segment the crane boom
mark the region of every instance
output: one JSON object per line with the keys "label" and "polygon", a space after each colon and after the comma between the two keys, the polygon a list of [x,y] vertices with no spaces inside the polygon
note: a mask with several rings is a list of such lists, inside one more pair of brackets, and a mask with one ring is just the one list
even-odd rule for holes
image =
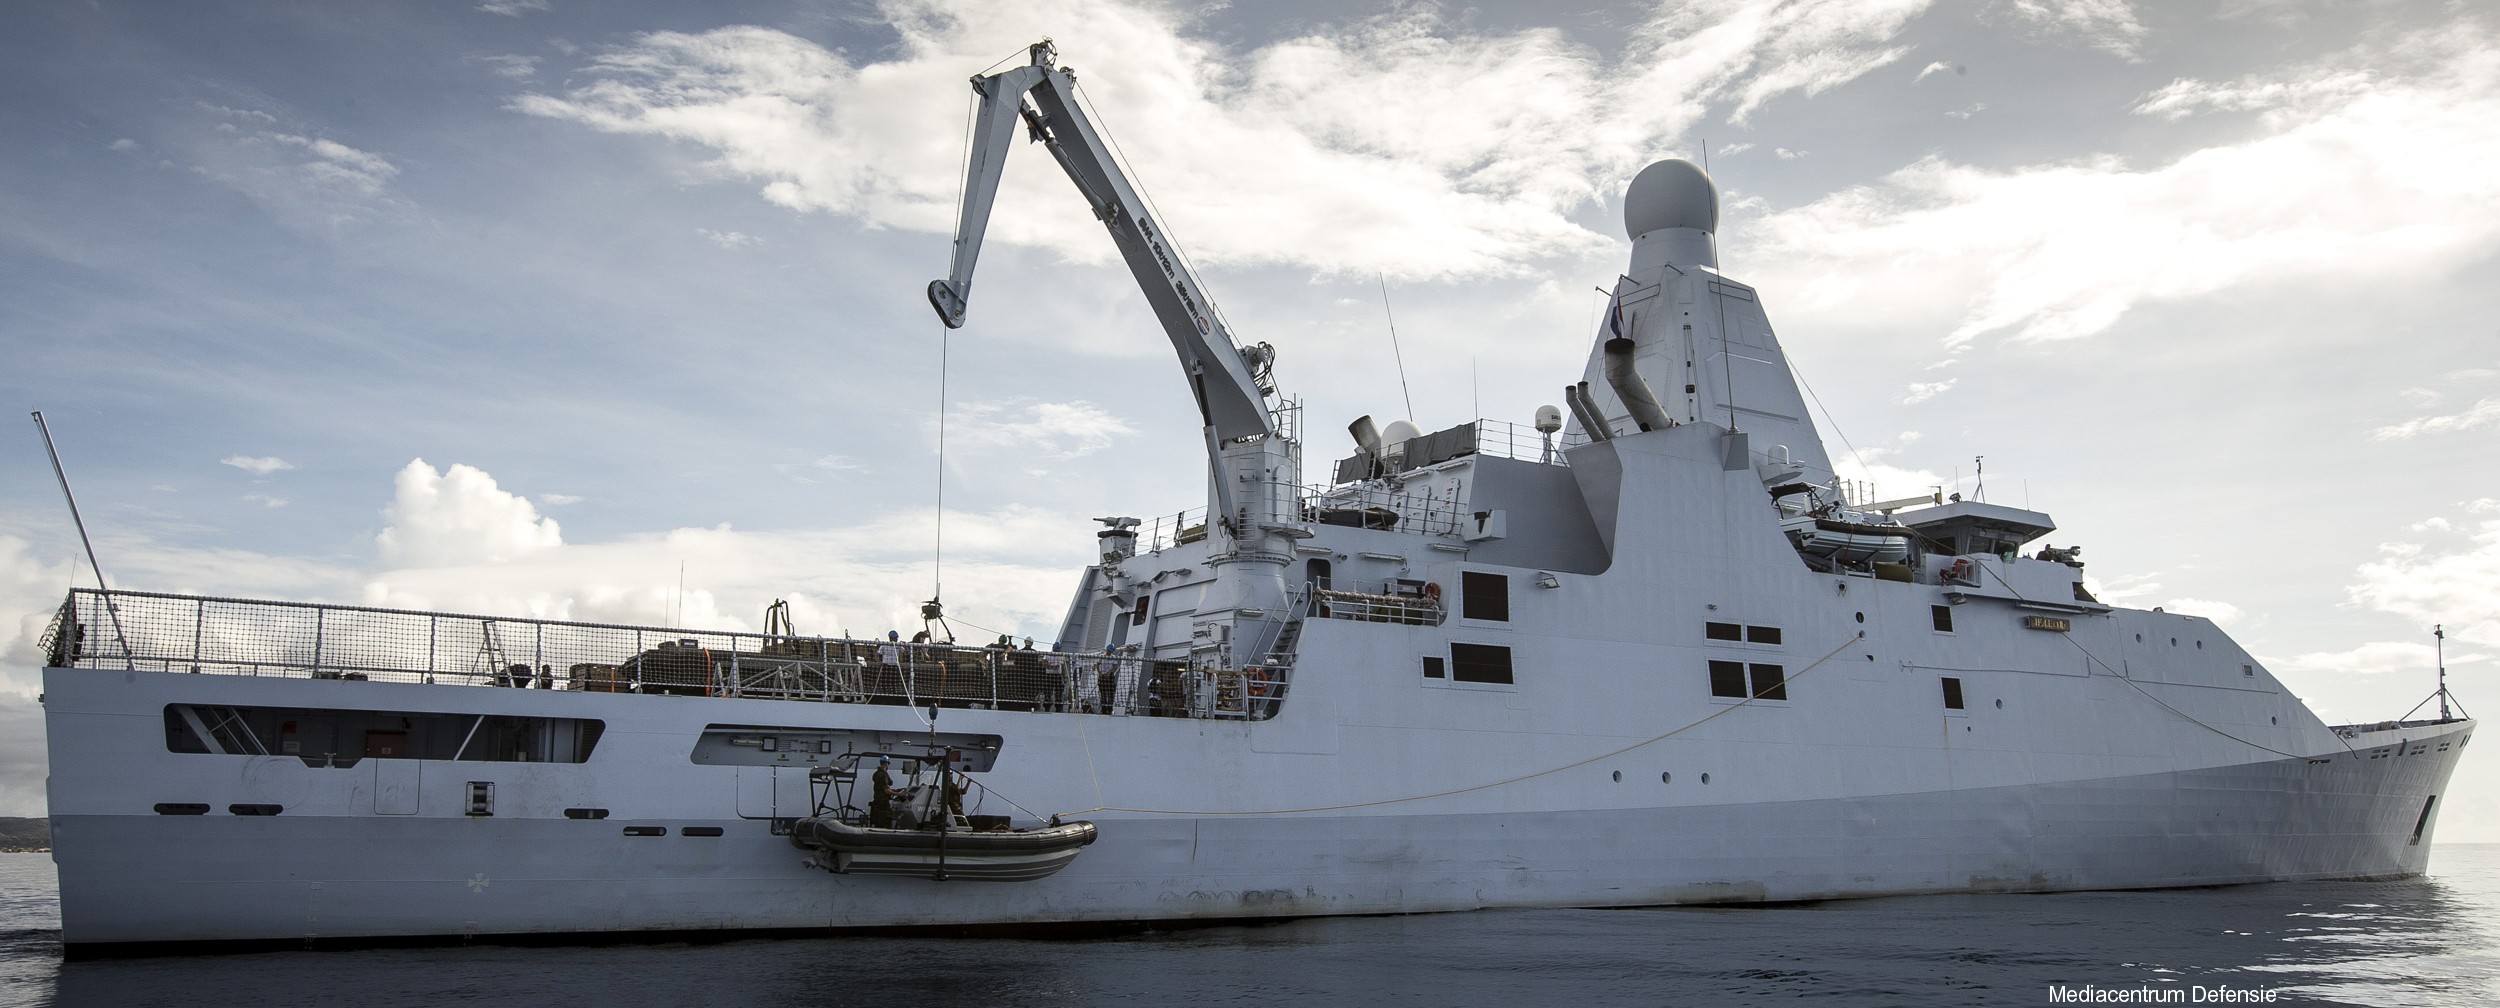
{"label": "crane boom", "polygon": [[1055,65],[1056,49],[1047,39],[1030,47],[1030,64],[971,80],[980,99],[949,278],[930,283],[927,296],[943,322],[952,329],[963,325],[971,281],[1017,120],[1021,118],[1031,138],[1044,143],[1107,228],[1177,353],[1214,446],[1277,433],[1254,368],[1264,363],[1264,349],[1240,350],[1206,298],[1203,285],[1180,257],[1116,163],[1108,147],[1076,103],[1074,71]]}

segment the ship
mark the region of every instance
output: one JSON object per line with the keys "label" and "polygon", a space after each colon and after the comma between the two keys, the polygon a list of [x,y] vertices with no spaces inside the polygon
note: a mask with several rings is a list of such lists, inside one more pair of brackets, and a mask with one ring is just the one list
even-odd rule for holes
{"label": "ship", "polygon": [[1045,41],[1026,64],[983,77],[952,264],[928,297],[947,326],[962,326],[1002,164],[1019,132],[1044,145],[1103,222],[1173,346],[1204,423],[1206,505],[1158,518],[1103,517],[1064,619],[1048,643],[955,642],[933,598],[923,640],[808,637],[775,620],[760,634],[74,588],[44,638],[49,807],[67,956],[419,942],[568,940],[907,929],[1022,932],[1501,908],[1769,903],[1912,894],[2141,889],[2422,874],[2447,782],[2476,725],[2465,715],[2330,726],[2212,621],[2098,600],[2047,513],[1939,493],[1879,502],[1834,472],[1758,293],[1717,266],[1718,191],[1703,168],[1670,158],[1639,171],[1623,198],[1629,257],[1583,365],[1527,423],[1484,420],[1435,431],[1363,417],[1305,486],[1301,406],[1277,390],[1273,346],[1239,341],[1074,96],[1075,78]]}

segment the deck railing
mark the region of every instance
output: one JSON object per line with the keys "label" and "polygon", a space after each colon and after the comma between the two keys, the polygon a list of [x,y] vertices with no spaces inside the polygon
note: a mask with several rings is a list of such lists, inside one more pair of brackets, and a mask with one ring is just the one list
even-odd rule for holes
{"label": "deck railing", "polygon": [[757,634],[120,591],[72,590],[41,643],[52,667],[647,694],[685,695],[1154,716],[1260,719],[1274,715],[1290,678],[1286,668],[1192,669],[1183,663],[1109,654],[1088,655],[1006,647]]}

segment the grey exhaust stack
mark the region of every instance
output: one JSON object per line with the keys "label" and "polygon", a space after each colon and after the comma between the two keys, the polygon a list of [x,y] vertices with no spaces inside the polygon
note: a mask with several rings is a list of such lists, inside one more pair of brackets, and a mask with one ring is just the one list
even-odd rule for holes
{"label": "grey exhaust stack", "polygon": [[1604,374],[1610,385],[1622,400],[1632,418],[1643,432],[1675,426],[1675,422],[1668,417],[1634,367],[1635,342],[1629,339],[1619,337],[1607,340],[1604,346]]}

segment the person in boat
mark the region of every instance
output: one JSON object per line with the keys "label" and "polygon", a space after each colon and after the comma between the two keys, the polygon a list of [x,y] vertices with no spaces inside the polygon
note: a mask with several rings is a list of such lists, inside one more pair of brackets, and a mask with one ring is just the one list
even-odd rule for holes
{"label": "person in boat", "polygon": [[878,828],[892,828],[894,819],[893,810],[893,801],[898,791],[891,770],[891,759],[881,757],[873,776],[870,812],[870,826]]}
{"label": "person in boat", "polygon": [[960,773],[950,771],[944,775],[942,795],[946,811],[950,816],[961,817],[965,815],[963,804],[965,786]]}

